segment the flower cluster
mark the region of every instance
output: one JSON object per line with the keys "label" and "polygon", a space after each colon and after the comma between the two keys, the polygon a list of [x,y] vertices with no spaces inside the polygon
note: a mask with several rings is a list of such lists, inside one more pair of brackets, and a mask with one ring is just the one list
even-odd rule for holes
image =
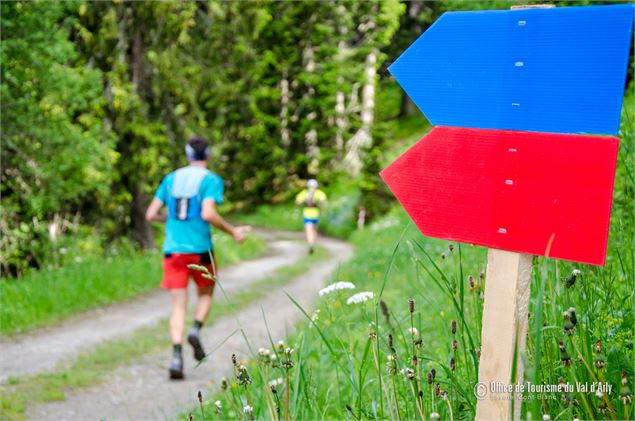
{"label": "flower cluster", "polygon": [[367,292],[362,292],[355,294],[352,296],[348,298],[346,303],[349,305],[353,304],[362,303],[374,298],[374,293],[369,291],[365,291]]}
{"label": "flower cluster", "polygon": [[333,292],[349,289],[355,289],[355,285],[353,283],[349,282],[336,282],[332,284],[331,284],[324,288],[319,291],[319,296],[323,296],[329,294]]}

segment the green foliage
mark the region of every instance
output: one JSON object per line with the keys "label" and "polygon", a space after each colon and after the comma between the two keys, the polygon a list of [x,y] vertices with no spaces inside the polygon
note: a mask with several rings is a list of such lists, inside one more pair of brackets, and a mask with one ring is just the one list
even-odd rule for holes
{"label": "green foliage", "polygon": [[[333,181],[327,180],[330,185],[323,187],[328,199],[321,213],[319,225],[319,231],[323,234],[340,238],[347,238],[356,230],[358,213],[360,208],[361,192],[357,181],[352,181],[343,176],[336,176]],[[303,230],[302,208],[294,204],[294,198],[301,188],[291,192],[286,203],[271,205],[260,205],[247,212],[236,212],[230,215],[231,221],[240,224],[252,225],[264,228],[297,231]]]}
{"label": "green foliage", "polygon": [[[51,250],[59,247],[60,236],[73,237],[90,226],[103,246],[126,236],[146,249],[155,246],[154,232],[142,215],[162,176],[184,163],[183,148],[188,137],[196,133],[212,140],[212,167],[227,181],[227,197],[240,206],[280,200],[299,181],[315,175],[325,180],[342,171],[348,141],[361,126],[361,94],[367,55],[377,51],[379,69],[399,28],[405,6],[397,0],[350,3],[338,1],[268,2],[261,1],[225,2],[213,0],[205,2],[15,2],[2,5],[2,114],[4,167],[2,173],[2,273],[22,276],[31,267],[47,267],[58,262]],[[338,94],[344,98],[343,111],[335,107]]]}
{"label": "green foliage", "polygon": [[104,129],[102,122],[105,102],[100,87],[100,72],[90,66],[78,64],[79,57],[69,37],[76,5],[72,3],[32,2],[23,3],[10,2],[2,4],[1,111],[3,165],[1,190],[3,202],[0,218],[0,263],[3,272],[21,273],[26,266],[39,264],[45,260],[48,222],[54,216],[70,216],[84,205],[108,194],[112,167],[117,157],[111,150],[113,139]]}
{"label": "green foliage", "polygon": [[[78,312],[130,298],[151,291],[159,285],[161,277],[161,254],[156,252],[137,252],[132,248],[111,249],[106,256],[91,256],[85,259],[81,253],[81,243],[73,242],[74,248],[65,249],[60,258],[66,258],[71,261],[61,269],[33,271],[21,279],[4,278],[0,279],[0,334],[23,332],[38,327],[50,325]],[[239,245],[226,235],[217,235],[215,239],[218,262],[221,267],[263,254],[266,249],[265,241],[251,234],[246,241]]]}

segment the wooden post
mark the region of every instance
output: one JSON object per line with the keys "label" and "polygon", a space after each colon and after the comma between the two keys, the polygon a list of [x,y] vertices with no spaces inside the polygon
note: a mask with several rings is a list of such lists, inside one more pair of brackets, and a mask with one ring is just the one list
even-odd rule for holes
{"label": "wooden post", "polygon": [[[525,349],[528,320],[528,308],[533,256],[489,248],[485,288],[481,346],[481,355],[479,367],[479,381],[474,390],[478,400],[476,411],[476,420],[484,421],[520,419],[521,400],[517,399],[515,393],[506,392],[502,389],[523,381],[523,365],[521,355]],[[516,362],[515,376],[512,380],[514,357]]]}
{"label": "wooden post", "polygon": [[[524,370],[522,356],[525,350],[528,321],[528,311],[533,255],[523,254],[488,248],[488,259],[484,300],[481,342],[481,353],[478,382],[474,390],[479,400],[476,409],[476,421],[501,420],[520,421],[522,399],[516,399],[523,396],[516,389],[517,384],[522,383]],[[511,9],[544,8],[552,8],[556,5],[545,4],[512,6]],[[517,364],[514,370],[514,360]],[[511,391],[505,388],[513,387]]]}

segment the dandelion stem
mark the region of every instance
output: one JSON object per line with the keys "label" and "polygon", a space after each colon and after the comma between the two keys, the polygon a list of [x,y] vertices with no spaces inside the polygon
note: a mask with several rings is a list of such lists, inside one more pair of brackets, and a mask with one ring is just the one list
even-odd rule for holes
{"label": "dandelion stem", "polygon": [[[391,420],[395,420],[394,415],[390,401],[389,394],[385,384],[382,377],[377,352],[374,346],[372,348],[375,364],[377,370],[380,387],[380,389],[384,392],[389,409],[391,418]],[[380,399],[380,413],[383,418],[383,399]],[[377,347],[379,346],[377,339],[375,342]]]}
{"label": "dandelion stem", "polygon": [[226,390],[225,392],[227,400],[232,407],[237,413],[237,414],[241,414],[242,412],[235,404],[233,401],[232,397],[230,396],[228,391]]}
{"label": "dandelion stem", "polygon": [[420,417],[422,421],[425,420],[418,395],[414,382],[411,382],[410,386],[415,398],[415,399],[417,410],[419,413]]}
{"label": "dandelion stem", "polygon": [[289,388],[290,384],[289,379],[289,371],[287,368],[285,371],[285,415],[284,413],[285,421],[290,419],[289,418],[289,410],[290,392]]}
{"label": "dandelion stem", "polygon": [[397,413],[397,419],[401,421],[401,417],[399,403],[398,399],[397,390],[394,378],[394,375],[390,377],[392,377],[393,393],[394,393],[395,405]]}
{"label": "dandelion stem", "polygon": [[[202,420],[205,421],[206,419],[204,411],[203,402],[201,398],[199,401],[199,402],[201,413]],[[199,393],[200,395],[200,392]]]}
{"label": "dandelion stem", "polygon": [[448,407],[450,415],[450,421],[453,421],[453,413],[452,408],[450,404],[449,400],[446,399],[445,401]]}

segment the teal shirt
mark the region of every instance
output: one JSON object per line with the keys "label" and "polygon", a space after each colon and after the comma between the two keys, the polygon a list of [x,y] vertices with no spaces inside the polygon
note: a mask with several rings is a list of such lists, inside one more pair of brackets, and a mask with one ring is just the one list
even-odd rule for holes
{"label": "teal shirt", "polygon": [[217,205],[223,203],[224,181],[216,174],[203,167],[193,166],[187,166],[174,171],[166,176],[161,183],[154,197],[168,206],[168,217],[166,223],[165,240],[163,246],[163,253],[201,253],[213,250],[213,246],[210,225],[201,218],[200,209],[194,207],[196,213],[184,220],[176,219],[173,207],[169,205],[174,202],[174,198],[191,198],[190,202],[195,206],[201,206],[204,200],[213,199]]}

